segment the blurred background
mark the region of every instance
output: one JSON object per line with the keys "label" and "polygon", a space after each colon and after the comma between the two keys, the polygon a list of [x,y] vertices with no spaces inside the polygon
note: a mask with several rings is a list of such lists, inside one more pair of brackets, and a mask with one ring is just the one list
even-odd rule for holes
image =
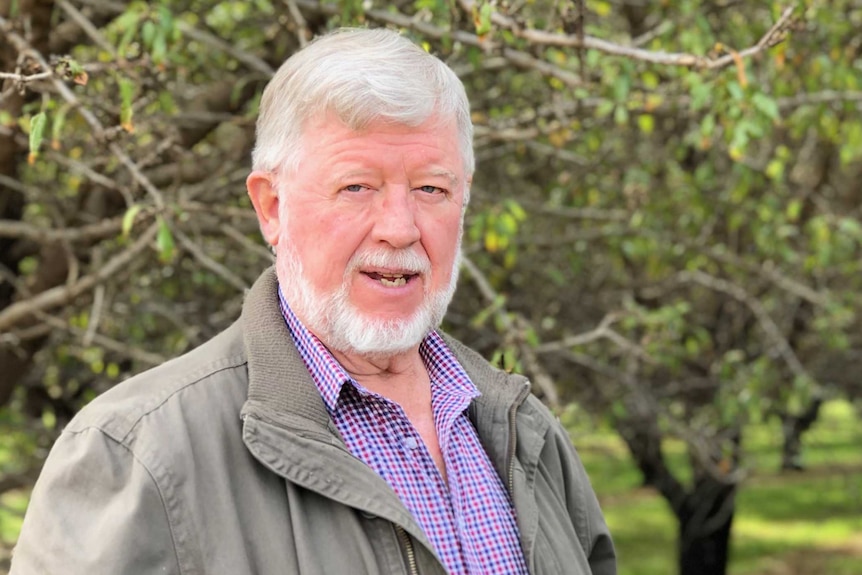
{"label": "blurred background", "polygon": [[619,547],[620,575],[844,575],[862,573],[862,137],[862,2],[858,0],[749,1],[729,0],[402,0],[301,0],[116,2],[112,0],[0,0],[0,572],[7,567],[31,486],[56,435],[82,405],[117,382],[204,342],[237,318],[244,291],[270,262],[244,189],[260,91],[277,66],[315,35],[342,25],[396,28],[448,63],[465,82],[473,107],[477,171],[465,226],[465,266],[445,328],[506,369],[527,373],[540,397],[561,416],[587,466]]}

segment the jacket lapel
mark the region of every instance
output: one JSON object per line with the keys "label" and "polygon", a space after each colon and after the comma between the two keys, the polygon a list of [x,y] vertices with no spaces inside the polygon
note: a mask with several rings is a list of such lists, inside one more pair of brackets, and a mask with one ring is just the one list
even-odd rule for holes
{"label": "jacket lapel", "polygon": [[271,267],[258,280],[247,294],[241,318],[249,373],[248,399],[242,409],[243,439],[248,449],[263,465],[292,483],[369,514],[381,517],[403,527],[411,536],[429,549],[433,549],[415,520],[386,482],[365,464],[350,453],[334,425],[281,316],[277,301],[277,279]]}
{"label": "jacket lapel", "polygon": [[[247,295],[241,318],[249,373],[248,398],[242,410],[244,442],[253,455],[264,465],[289,481],[333,500],[400,525],[417,541],[433,549],[413,517],[385,481],[349,452],[335,427],[282,319],[277,302],[277,282],[274,269],[270,268],[256,282]],[[548,422],[536,414],[534,408],[519,409],[529,394],[530,382],[524,377],[495,369],[477,353],[449,336],[441,335],[482,395],[471,403],[468,412],[488,456],[513,499],[526,558],[532,570],[532,551],[538,528],[534,489],[535,474]]]}

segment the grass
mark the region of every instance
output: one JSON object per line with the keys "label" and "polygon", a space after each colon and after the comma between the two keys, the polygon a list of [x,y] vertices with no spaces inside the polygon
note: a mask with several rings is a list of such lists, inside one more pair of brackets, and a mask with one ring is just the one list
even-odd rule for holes
{"label": "grass", "polygon": [[[739,490],[733,528],[729,575],[846,575],[862,573],[862,429],[851,405],[837,401],[826,404],[818,422],[804,438],[803,461],[808,469],[799,473],[779,473],[781,433],[777,423],[764,424],[746,432],[744,448],[750,475]],[[671,575],[676,573],[676,546],[677,523],[665,501],[653,490],[640,487],[641,478],[622,441],[610,431],[574,429],[573,436],[598,494],[618,549],[621,575]],[[672,469],[684,467],[685,452],[681,445],[669,442],[667,449]]]}

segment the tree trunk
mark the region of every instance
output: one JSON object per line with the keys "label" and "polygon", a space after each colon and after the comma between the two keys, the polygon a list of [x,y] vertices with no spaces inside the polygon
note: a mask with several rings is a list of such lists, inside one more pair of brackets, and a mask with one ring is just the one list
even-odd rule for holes
{"label": "tree trunk", "polygon": [[812,426],[817,419],[821,407],[824,401],[822,397],[818,396],[813,398],[806,410],[800,415],[790,415],[786,413],[780,414],[783,436],[782,460],[781,469],[787,471],[798,471],[803,469],[801,458],[802,435]]}
{"label": "tree trunk", "polygon": [[730,536],[735,507],[735,498],[736,486],[718,481],[710,476],[703,477],[688,495],[684,504],[677,514],[679,522],[679,575],[725,575],[728,563]]}
{"label": "tree trunk", "polygon": [[678,554],[678,575],[725,575],[728,563],[731,527],[735,508],[735,497],[737,485],[730,472],[738,466],[741,435],[738,429],[730,430],[724,437],[731,450],[727,457],[722,458],[717,453],[714,460],[718,473],[724,473],[725,479],[717,478],[714,469],[711,473],[692,459],[695,482],[690,489],[677,479],[668,467],[662,450],[662,433],[654,412],[632,410],[633,414],[616,422],[616,427],[627,444],[634,459],[644,476],[644,483],[657,489],[670,505],[679,523]]}

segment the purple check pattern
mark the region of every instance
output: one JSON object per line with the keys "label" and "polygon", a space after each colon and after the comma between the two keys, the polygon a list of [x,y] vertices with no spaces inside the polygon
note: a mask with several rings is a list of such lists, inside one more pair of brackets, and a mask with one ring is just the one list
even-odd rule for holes
{"label": "purple check pattern", "polygon": [[336,426],[351,452],[386,480],[422,528],[448,573],[453,575],[490,573],[527,574],[512,503],[500,478],[493,467],[466,412],[468,405],[479,392],[439,335],[432,331],[420,345],[420,353],[431,380],[433,415],[448,478],[447,486],[420,436],[399,405],[369,390],[350,378],[321,342],[293,314],[279,289],[281,310],[298,349]]}

